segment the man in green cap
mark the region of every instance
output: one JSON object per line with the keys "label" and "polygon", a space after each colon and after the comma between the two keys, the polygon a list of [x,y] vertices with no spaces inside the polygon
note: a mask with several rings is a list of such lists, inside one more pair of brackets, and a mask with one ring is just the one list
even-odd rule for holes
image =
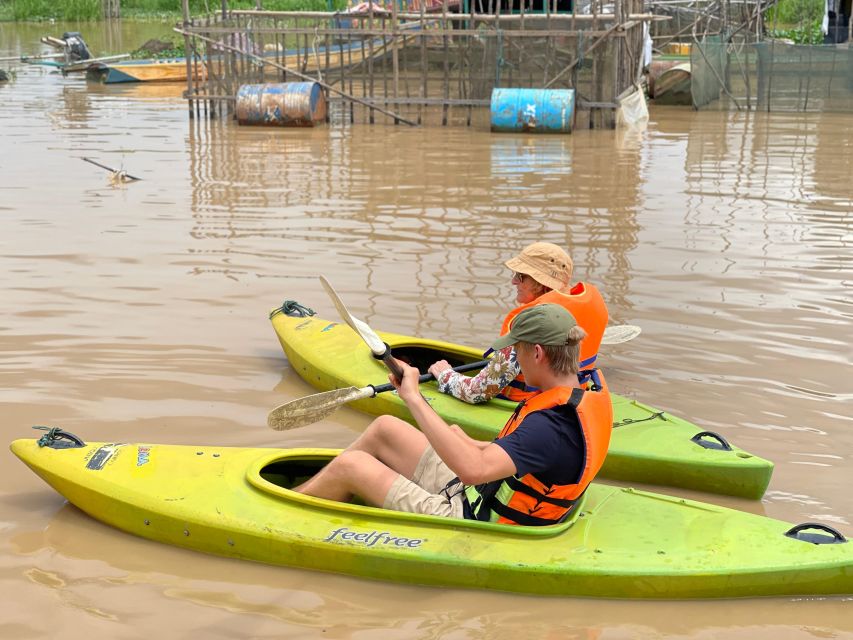
{"label": "man in green cap", "polygon": [[513,344],[527,384],[539,389],[537,395],[521,403],[494,442],[472,440],[456,425],[448,425],[430,406],[419,391],[418,370],[401,362],[403,380],[389,376],[421,430],[391,415],[375,419],[358,439],[313,477],[294,489],[304,494],[344,502],[357,495],[369,504],[401,511],[523,525],[549,525],[564,520],[605,459],[612,423],[612,408],[603,377],[578,379],[579,344],[586,335],[569,312],[557,304],[543,304],[523,310],[514,320],[509,332],[493,344],[496,350]]}

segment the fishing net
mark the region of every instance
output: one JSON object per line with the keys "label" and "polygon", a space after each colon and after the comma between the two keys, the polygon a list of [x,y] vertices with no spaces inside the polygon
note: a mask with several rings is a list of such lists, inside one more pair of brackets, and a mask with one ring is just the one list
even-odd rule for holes
{"label": "fishing net", "polygon": [[696,109],[718,109],[745,108],[768,111],[814,111],[853,112],[853,49],[831,45],[795,45],[776,40],[756,42],[724,43],[719,36],[706,38],[692,48],[691,55],[693,104]]}

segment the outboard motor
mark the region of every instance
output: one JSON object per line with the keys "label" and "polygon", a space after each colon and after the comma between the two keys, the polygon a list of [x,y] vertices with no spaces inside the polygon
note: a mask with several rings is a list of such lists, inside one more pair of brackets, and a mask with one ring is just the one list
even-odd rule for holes
{"label": "outboard motor", "polygon": [[79,32],[67,32],[62,34],[62,38],[66,43],[66,53],[70,61],[75,62],[90,59],[91,55],[89,50],[84,40]]}

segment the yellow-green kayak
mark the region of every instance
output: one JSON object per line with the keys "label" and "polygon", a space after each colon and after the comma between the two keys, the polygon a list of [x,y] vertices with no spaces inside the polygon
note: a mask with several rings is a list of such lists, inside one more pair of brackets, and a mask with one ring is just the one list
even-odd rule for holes
{"label": "yellow-green kayak", "polygon": [[[703,430],[681,418],[616,394],[611,391],[614,413],[614,428],[608,454],[600,475],[611,479],[678,487],[755,499],[762,497],[774,468],[771,462],[729,444],[725,438]],[[291,316],[279,309],[271,313],[271,321],[291,366],[306,382],[323,391],[349,387],[359,387],[386,382],[388,374],[382,363],[373,358],[370,350],[348,325],[312,316]],[[457,424],[472,437],[488,440],[496,436],[516,406],[513,402],[495,399],[479,405],[467,404],[438,391],[435,382],[422,384],[422,392],[436,411],[448,422]],[[482,352],[472,348],[436,340],[379,332],[378,336],[390,346],[394,355],[405,359],[424,372],[431,363],[446,358],[453,366],[481,360]],[[391,414],[413,422],[411,414],[396,393],[383,393],[351,403],[354,407],[374,415]]]}
{"label": "yellow-green kayak", "polygon": [[42,437],[13,441],[11,450],[52,487],[87,514],[117,528],[142,537],[198,551],[274,564],[405,583],[499,590],[534,594],[620,598],[702,598],[853,593],[853,546],[834,530],[812,525],[792,528],[788,523],[707,504],[624,488],[591,485],[568,522],[546,527],[521,527],[409,514],[303,496],[287,489],[324,465],[337,451],[318,449],[273,449],[74,442],[68,434],[53,432]]}

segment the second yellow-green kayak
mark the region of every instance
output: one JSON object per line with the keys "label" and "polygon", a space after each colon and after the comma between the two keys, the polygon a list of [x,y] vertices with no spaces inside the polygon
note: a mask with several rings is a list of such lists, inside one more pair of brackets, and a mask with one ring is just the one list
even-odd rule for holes
{"label": "second yellow-green kayak", "polygon": [[[684,488],[754,499],[760,498],[768,486],[773,468],[773,463],[732,445],[723,437],[703,430],[684,419],[616,394],[611,391],[614,413],[614,428],[608,455],[599,475],[611,479]],[[272,324],[291,366],[306,382],[323,391],[349,387],[361,387],[387,382],[387,371],[361,339],[348,325],[309,315],[289,315],[278,308],[271,315]],[[467,404],[440,392],[434,382],[422,384],[422,392],[436,411],[449,423],[457,424],[472,437],[487,440],[496,436],[516,406],[512,402],[495,399],[479,405]],[[447,359],[453,366],[481,360],[482,352],[476,349],[446,342],[380,332],[378,336],[390,346],[394,355],[405,359],[422,371],[438,359]],[[389,414],[414,421],[402,400],[394,393],[383,393],[353,403],[354,407],[374,415]]]}

